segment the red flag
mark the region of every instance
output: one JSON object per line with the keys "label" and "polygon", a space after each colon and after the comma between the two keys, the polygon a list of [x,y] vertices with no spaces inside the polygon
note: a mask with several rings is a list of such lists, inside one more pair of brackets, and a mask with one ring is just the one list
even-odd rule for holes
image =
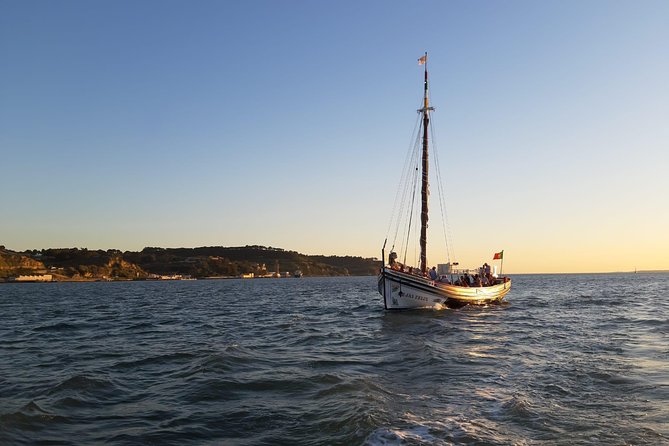
{"label": "red flag", "polygon": [[503,259],[503,249],[502,251],[494,254],[493,260],[499,260]]}

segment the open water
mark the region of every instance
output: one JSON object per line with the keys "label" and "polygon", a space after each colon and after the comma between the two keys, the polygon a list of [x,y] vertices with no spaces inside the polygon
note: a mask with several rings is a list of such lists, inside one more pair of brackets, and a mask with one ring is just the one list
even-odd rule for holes
{"label": "open water", "polygon": [[508,304],[484,307],[385,313],[374,277],[107,283],[7,284],[0,287],[0,444],[223,445],[330,445],[563,444],[652,445],[669,444],[669,274],[631,274],[514,276]]}

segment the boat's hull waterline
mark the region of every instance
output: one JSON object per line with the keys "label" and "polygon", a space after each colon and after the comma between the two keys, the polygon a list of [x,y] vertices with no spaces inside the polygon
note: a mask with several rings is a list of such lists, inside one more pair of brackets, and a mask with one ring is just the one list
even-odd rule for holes
{"label": "boat's hull waterline", "polygon": [[511,288],[511,280],[491,286],[481,287],[465,287],[445,284],[433,281],[429,279],[383,267],[378,279],[379,293],[383,296],[385,308],[389,310],[396,310],[426,308],[440,309],[446,307],[460,307],[466,305],[484,305],[500,303]]}

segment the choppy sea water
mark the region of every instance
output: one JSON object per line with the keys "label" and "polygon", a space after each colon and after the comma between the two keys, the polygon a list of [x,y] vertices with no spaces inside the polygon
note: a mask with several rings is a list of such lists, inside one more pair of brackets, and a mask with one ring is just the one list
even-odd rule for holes
{"label": "choppy sea water", "polygon": [[507,304],[480,308],[385,312],[374,277],[107,283],[6,284],[0,287],[0,444],[225,445],[620,444],[648,445],[669,444],[669,274],[630,274],[515,276]]}

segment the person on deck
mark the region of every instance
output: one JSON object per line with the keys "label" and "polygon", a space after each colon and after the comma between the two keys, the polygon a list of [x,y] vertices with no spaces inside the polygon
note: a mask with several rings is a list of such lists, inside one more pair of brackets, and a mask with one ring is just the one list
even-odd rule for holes
{"label": "person on deck", "polygon": [[430,269],[429,274],[429,276],[431,280],[436,281],[438,277],[438,275],[436,271],[436,269],[434,266]]}
{"label": "person on deck", "polygon": [[397,255],[394,251],[389,254],[389,264],[392,269],[395,269],[396,267],[396,263]]}
{"label": "person on deck", "polygon": [[469,282],[465,276],[460,276],[459,283],[459,285],[465,287],[469,287]]}

